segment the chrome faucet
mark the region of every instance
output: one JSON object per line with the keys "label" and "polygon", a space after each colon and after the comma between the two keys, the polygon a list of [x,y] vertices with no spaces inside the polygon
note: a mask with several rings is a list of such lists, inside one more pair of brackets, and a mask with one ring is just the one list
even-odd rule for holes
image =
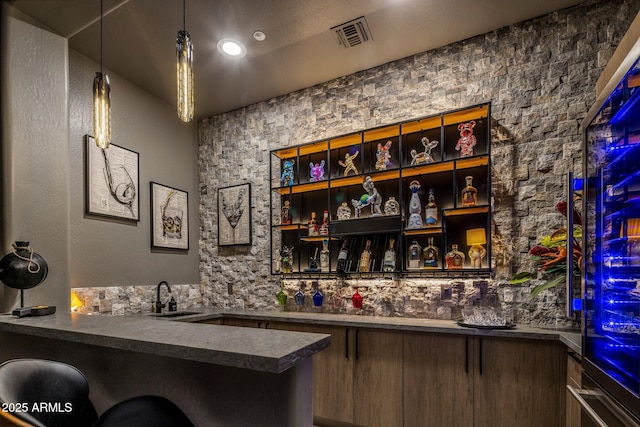
{"label": "chrome faucet", "polygon": [[155,303],[155,313],[161,313],[163,308],[167,305],[160,302],[160,289],[163,284],[167,287],[169,293],[171,293],[171,289],[167,281],[161,281],[157,286],[157,297]]}

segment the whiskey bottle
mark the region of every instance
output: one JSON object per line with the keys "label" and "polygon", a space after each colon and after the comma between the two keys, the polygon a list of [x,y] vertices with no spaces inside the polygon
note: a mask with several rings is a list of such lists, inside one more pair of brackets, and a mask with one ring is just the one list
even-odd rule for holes
{"label": "whiskey bottle", "polygon": [[464,207],[472,207],[476,205],[477,201],[477,190],[472,184],[473,180],[473,176],[468,176],[464,179],[466,180],[466,185],[463,189],[461,193],[462,205]]}
{"label": "whiskey bottle", "polygon": [[428,241],[428,245],[423,250],[423,267],[427,269],[438,268],[438,263],[439,249],[433,244],[434,238],[429,236]]}
{"label": "whiskey bottle", "polygon": [[321,252],[320,253],[320,265],[321,271],[329,271],[329,254],[328,243],[329,243],[328,239],[324,239],[323,242],[323,248]]}
{"label": "whiskey bottle", "polygon": [[428,200],[427,204],[425,208],[425,221],[426,225],[432,227],[437,225],[438,217],[438,212],[437,205],[435,201],[434,188],[429,190]]}
{"label": "whiskey bottle", "polygon": [[348,241],[346,238],[343,242],[342,246],[338,255],[336,270],[339,273],[344,273],[346,272],[346,268],[348,253]]}
{"label": "whiskey bottle", "polygon": [[458,250],[458,244],[452,244],[452,250],[445,255],[445,260],[447,269],[462,269],[464,264],[465,256],[463,253]]}
{"label": "whiskey bottle", "polygon": [[390,239],[389,243],[389,247],[385,253],[384,257],[383,266],[383,272],[391,272],[395,271],[396,257],[396,252],[394,248],[395,239]]}
{"label": "whiskey bottle", "polygon": [[371,241],[367,239],[365,248],[361,254],[359,266],[359,272],[369,272],[370,270],[371,254],[370,245],[371,247]]}
{"label": "whiskey bottle", "polygon": [[421,247],[415,239],[411,244],[408,249],[408,269],[420,269],[421,253]]}

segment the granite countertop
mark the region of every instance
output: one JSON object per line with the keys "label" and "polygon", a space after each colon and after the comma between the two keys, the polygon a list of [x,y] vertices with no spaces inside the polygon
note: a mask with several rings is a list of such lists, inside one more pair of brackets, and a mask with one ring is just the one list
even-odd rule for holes
{"label": "granite countertop", "polygon": [[329,325],[384,329],[438,333],[459,334],[475,336],[488,336],[551,340],[559,340],[570,349],[578,354],[582,353],[581,333],[579,329],[560,326],[537,327],[519,324],[510,329],[480,329],[461,326],[454,321],[450,320],[367,316],[351,314],[337,314],[264,310],[249,310],[208,308],[210,309],[193,309],[197,314],[175,318],[180,322],[195,322],[220,318],[241,318],[277,322],[295,322],[311,324],[325,324]]}
{"label": "granite countertop", "polygon": [[47,316],[18,318],[10,314],[0,314],[0,331],[30,335],[118,349],[134,351],[220,365],[273,373],[280,373],[294,366],[300,361],[329,346],[331,339],[329,335],[307,333],[168,321],[159,321],[148,316],[97,316],[63,313],[58,313]]}

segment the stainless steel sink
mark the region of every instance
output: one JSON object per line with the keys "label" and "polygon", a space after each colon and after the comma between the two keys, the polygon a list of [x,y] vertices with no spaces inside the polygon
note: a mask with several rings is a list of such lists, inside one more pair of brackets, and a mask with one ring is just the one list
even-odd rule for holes
{"label": "stainless steel sink", "polygon": [[153,317],[170,318],[186,316],[191,315],[200,314],[199,312],[189,311],[174,311],[174,312],[152,313],[148,313],[145,315]]}

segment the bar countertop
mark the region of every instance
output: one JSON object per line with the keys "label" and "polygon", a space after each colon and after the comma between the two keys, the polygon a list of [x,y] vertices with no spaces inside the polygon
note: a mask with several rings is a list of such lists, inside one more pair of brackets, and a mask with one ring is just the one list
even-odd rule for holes
{"label": "bar countertop", "polygon": [[48,316],[19,318],[10,314],[0,314],[0,331],[21,334],[105,347],[173,357],[188,360],[273,373],[280,373],[294,366],[301,361],[330,345],[330,335],[202,324],[160,320],[145,315],[123,316],[96,316],[58,312]]}

